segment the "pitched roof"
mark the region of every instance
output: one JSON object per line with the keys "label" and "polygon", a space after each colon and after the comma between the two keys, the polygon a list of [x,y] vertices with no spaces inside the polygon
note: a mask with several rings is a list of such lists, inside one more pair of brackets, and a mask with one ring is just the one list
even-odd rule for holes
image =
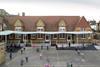
{"label": "pitched roof", "polygon": [[79,19],[81,20],[77,23],[76,27],[84,27],[82,28],[90,27],[89,22],[88,23],[84,16],[83,16]]}
{"label": "pitched roof", "polygon": [[[83,27],[88,26],[87,23],[86,24],[83,22],[87,22],[86,21],[86,19],[84,18],[80,20],[80,16],[11,16],[6,18],[11,26],[13,26],[13,24],[17,21],[15,20],[19,20],[17,19],[21,20],[24,24],[25,31],[35,31],[36,29],[36,24],[40,18],[41,19],[42,19],[45,24],[45,30],[48,31],[57,31],[58,29],[59,24],[57,24],[61,21],[59,20],[64,20],[65,21],[67,30],[72,31],[75,29],[75,26],[80,26],[81,23],[81,26],[85,26]],[[79,24],[80,25],[77,24],[78,22]]]}

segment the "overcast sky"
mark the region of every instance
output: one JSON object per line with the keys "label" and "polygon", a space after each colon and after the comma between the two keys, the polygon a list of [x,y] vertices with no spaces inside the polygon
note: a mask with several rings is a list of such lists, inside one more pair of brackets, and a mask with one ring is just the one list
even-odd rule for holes
{"label": "overcast sky", "polygon": [[86,20],[94,20],[92,19],[99,21],[100,19],[100,1],[98,0],[0,0],[0,7],[1,9],[5,9],[8,13],[12,14],[16,14],[24,12],[27,14],[25,15],[39,15],[37,16],[43,15],[47,15],[45,16],[49,15],[66,16],[72,15],[70,16],[75,15],[84,16],[88,19]]}

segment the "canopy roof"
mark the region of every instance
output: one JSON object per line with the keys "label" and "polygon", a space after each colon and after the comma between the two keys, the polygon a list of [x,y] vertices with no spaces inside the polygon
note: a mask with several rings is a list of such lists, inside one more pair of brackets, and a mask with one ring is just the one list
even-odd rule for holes
{"label": "canopy roof", "polygon": [[17,34],[92,34],[94,32],[88,31],[89,32],[83,31],[78,31],[80,32],[73,31],[68,32],[70,31],[67,32],[58,32],[60,31],[56,32],[36,32],[38,31],[34,32],[30,32],[20,31],[15,31],[5,30],[7,31],[2,31],[1,30],[0,35],[4,35]]}
{"label": "canopy roof", "polygon": [[13,33],[13,31],[5,30],[7,31],[2,31],[1,30],[0,35],[9,35]]}

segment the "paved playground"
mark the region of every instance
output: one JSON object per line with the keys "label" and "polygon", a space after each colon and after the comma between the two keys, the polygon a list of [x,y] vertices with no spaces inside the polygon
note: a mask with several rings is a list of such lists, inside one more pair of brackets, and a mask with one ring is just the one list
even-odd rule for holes
{"label": "paved playground", "polygon": [[[48,51],[47,48],[45,48],[39,52],[36,51],[36,47],[32,48],[33,47],[27,47],[25,51],[24,51],[22,55],[20,51],[20,50],[16,53],[13,54],[13,56],[12,60],[9,59],[9,55],[7,52],[6,63],[2,65],[0,65],[0,67],[45,67],[45,64],[50,64],[50,67],[67,67],[67,64],[72,64],[73,66],[74,67],[100,67],[100,50],[79,50],[80,53],[76,52],[78,51],[72,50],[56,50],[56,49],[55,47],[51,47]],[[23,65],[23,66],[20,65],[20,61],[23,59],[24,60]],[[28,62],[25,61],[25,57],[27,56],[28,58]],[[42,54],[41,59],[40,56],[41,52]]]}

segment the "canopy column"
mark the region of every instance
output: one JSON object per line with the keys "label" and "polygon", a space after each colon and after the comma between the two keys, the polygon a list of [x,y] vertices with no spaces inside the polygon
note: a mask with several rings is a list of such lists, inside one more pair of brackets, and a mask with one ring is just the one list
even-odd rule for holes
{"label": "canopy column", "polygon": [[78,35],[79,34],[76,34],[77,40],[77,45],[79,43],[78,38],[79,40]]}
{"label": "canopy column", "polygon": [[26,44],[27,38],[26,34],[24,34],[25,36],[25,46]]}
{"label": "canopy column", "polygon": [[84,47],[84,44],[85,34],[82,34],[82,36],[83,40],[82,38],[83,42],[82,46]]}
{"label": "canopy column", "polygon": [[5,43],[7,46],[7,35],[3,36],[5,37]]}
{"label": "canopy column", "polygon": [[49,34],[50,38],[50,46],[51,44],[51,34]]}

